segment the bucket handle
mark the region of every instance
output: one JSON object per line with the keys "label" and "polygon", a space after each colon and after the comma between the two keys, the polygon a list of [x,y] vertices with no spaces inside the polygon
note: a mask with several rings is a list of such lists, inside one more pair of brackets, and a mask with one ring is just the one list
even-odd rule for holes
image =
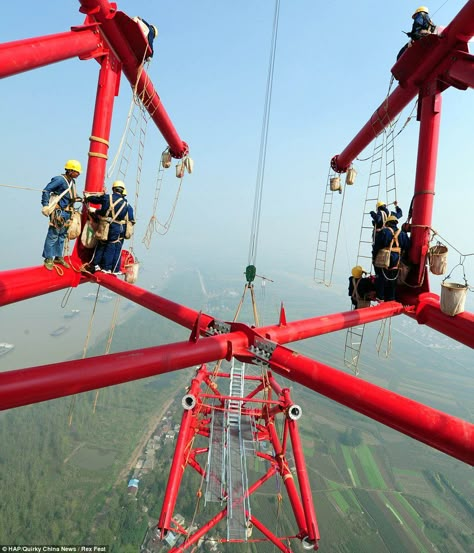
{"label": "bucket handle", "polygon": [[463,271],[463,277],[466,288],[470,288],[469,287],[466,277],[464,265],[462,261],[460,259],[460,262],[456,265],[454,267],[450,272],[442,281],[443,284],[447,279],[448,279],[452,276],[451,275],[458,266],[461,266]]}

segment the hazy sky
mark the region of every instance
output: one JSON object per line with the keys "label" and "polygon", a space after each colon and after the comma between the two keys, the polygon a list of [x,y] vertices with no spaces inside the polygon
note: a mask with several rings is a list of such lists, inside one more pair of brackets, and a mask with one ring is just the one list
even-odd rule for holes
{"label": "hazy sky", "polygon": [[[247,263],[274,8],[273,0],[207,1],[186,0],[178,2],[121,0],[117,7],[131,16],[141,15],[160,29],[149,74],[180,136],[189,144],[196,171],[185,179],[172,226],[166,236],[155,236],[148,252],[140,243],[151,215],[159,157],[166,144],[155,128],[149,124],[140,192],[135,248],[144,266],[160,269],[161,260],[171,255],[191,263],[222,265],[240,275]],[[331,157],[342,151],[385,98],[389,86],[391,68],[411,26],[411,15],[418,4],[407,2],[344,1],[282,0],[276,58],[256,271],[271,278],[274,271],[286,268],[311,280],[322,203]],[[75,59],[2,80],[0,91],[3,136],[1,184],[38,188],[38,192],[0,188],[4,209],[4,231],[1,235],[2,269],[40,264],[47,219],[40,214],[40,189],[63,168],[66,159],[77,158],[86,166],[99,64]],[[472,91],[447,90],[444,94],[433,227],[462,253],[474,252],[469,223],[474,197],[470,164],[474,143],[472,128]],[[45,3],[27,0],[20,4],[5,3],[0,21],[0,35],[5,42],[65,31],[84,21],[76,0],[50,0]],[[344,282],[356,258],[359,229],[370,163],[355,161],[358,177],[346,203],[337,262],[338,278]],[[397,138],[396,161],[399,204],[407,212],[413,189],[419,124],[413,120]],[[120,141],[131,99],[130,85],[123,77],[113,120],[110,154],[112,160]],[[429,4],[434,23],[446,26],[465,3],[459,0]],[[171,169],[166,176],[158,217],[166,220],[178,182]],[[126,179],[130,198],[134,197],[136,172],[131,169]],[[467,261],[468,280],[474,281],[474,259]],[[450,269],[458,262],[457,254],[451,253]],[[373,150],[370,146],[360,157],[368,158]],[[402,122],[410,113],[413,103],[402,114]],[[82,191],[84,174],[77,182]]]}

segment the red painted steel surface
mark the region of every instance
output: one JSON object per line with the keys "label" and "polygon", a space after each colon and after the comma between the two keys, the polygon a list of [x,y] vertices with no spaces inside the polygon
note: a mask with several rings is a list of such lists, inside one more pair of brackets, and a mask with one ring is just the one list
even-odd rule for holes
{"label": "red painted steel surface", "polygon": [[101,24],[100,28],[102,33],[122,64],[124,74],[132,86],[136,88],[138,96],[143,95],[143,104],[170,147],[170,151],[174,157],[180,158],[187,154],[189,149],[186,143],[181,140],[162,104],[161,100],[154,88],[152,83],[146,72],[141,68],[133,48],[128,40],[127,33],[122,30],[120,23],[120,18],[115,17],[122,12],[117,12],[116,5],[105,0],[79,0],[82,6],[81,11],[86,14],[88,18]]}
{"label": "red painted steel surface", "polygon": [[[288,410],[294,406],[289,389],[280,390],[278,399],[272,399],[271,393],[265,394],[266,384],[272,375],[266,371],[259,376],[244,376],[247,385],[253,385],[262,396],[250,402],[252,406],[246,406],[247,400],[257,394],[249,393],[241,402],[241,415],[254,420],[259,432],[253,435],[256,441],[270,441],[274,455],[260,455],[269,461],[273,468],[246,489],[237,497],[232,496],[233,504],[239,505],[265,482],[273,473],[278,472],[287,490],[299,530],[296,537],[314,545],[316,550],[319,536],[311,489],[307,472],[297,422],[289,418]],[[204,477],[204,472],[193,460],[197,453],[209,452],[209,447],[193,448],[193,440],[203,426],[208,429],[204,434],[208,440],[211,435],[209,411],[213,408],[202,401],[211,397],[221,401],[217,408],[227,413],[228,406],[220,400],[230,397],[218,393],[218,383],[232,378],[230,374],[217,371],[209,373],[205,366],[201,366],[192,382],[187,397],[192,400],[189,409],[184,409],[175,451],[169,474],[169,478],[157,527],[162,539],[172,528],[173,515],[184,471],[187,465],[193,467]],[[301,497],[298,492],[289,463],[287,452],[288,448],[287,435],[290,433],[295,466]],[[279,547],[287,550],[281,539],[263,525],[258,526],[267,539]],[[283,438],[280,442],[275,426],[275,416],[284,417]],[[200,385],[214,383],[211,387],[216,394],[203,394]],[[269,404],[279,403],[280,408],[274,412],[269,408]],[[196,534],[189,536],[186,547],[195,542]],[[262,401],[260,409],[252,402]],[[207,523],[214,525],[214,518]],[[246,454],[241,450],[240,455]],[[231,541],[242,541],[235,539]]]}
{"label": "red painted steel surface", "polygon": [[71,286],[75,287],[79,284],[81,277],[81,273],[70,270],[65,270],[62,266],[58,269],[63,273],[60,277],[55,270],[51,271],[45,269],[42,264],[41,266],[10,270],[0,272],[0,306],[2,306],[67,288]]}
{"label": "red painted steel surface", "polygon": [[0,44],[0,78],[7,77],[78,56],[90,56],[96,49],[100,49],[102,45],[102,40],[95,27],[79,27],[74,31]]}
{"label": "red painted steel surface", "polygon": [[272,370],[288,379],[293,380],[331,399],[418,440],[472,465],[474,464],[474,425],[468,422],[414,401],[313,360],[309,359],[282,346],[277,346],[272,356],[270,363]]}
{"label": "red painted steel surface", "polygon": [[[474,315],[466,312],[451,318],[440,311],[439,297],[430,293],[427,277],[421,289],[407,291],[408,308],[396,302],[388,302],[375,307],[287,323],[283,309],[280,324],[255,329],[239,323],[228,323],[229,333],[217,329],[214,318],[123,282],[110,275],[85,276],[77,270],[64,270],[61,275],[39,266],[0,272],[0,306],[70,287],[91,280],[193,331],[190,341],[127,352],[0,373],[0,409],[7,409],[147,377],[234,356],[247,362],[256,362],[254,346],[260,341],[274,341],[276,346],[268,362],[272,370],[325,396],[464,462],[474,465],[474,425],[304,357],[280,345],[405,313],[416,320],[470,347],[474,347]],[[101,65],[91,137],[90,157],[85,178],[86,191],[98,192],[103,186],[114,99],[119,90],[121,71],[144,99],[144,104],[169,145],[173,156],[178,158],[188,154],[188,147],[177,134],[147,74],[141,70],[140,52],[150,54],[139,34],[127,33],[134,22],[106,0],[79,0],[87,22],[69,32],[0,45],[0,79],[77,56],[83,59],[96,58]],[[441,105],[441,92],[450,85],[461,89],[473,86],[471,71],[474,61],[467,48],[467,42],[474,34],[474,0],[469,0],[439,38],[433,36],[418,42],[394,65],[392,72],[399,80],[399,86],[377,109],[368,122],[343,151],[331,161],[337,172],[346,171],[355,158],[401,111],[416,95],[420,93],[420,133],[413,210],[412,247],[411,258],[419,265],[418,282],[422,279],[432,214]],[[269,472],[249,489],[249,495],[277,471],[283,476],[298,526],[300,538],[319,539],[319,534],[296,423],[286,420],[281,443],[272,421],[290,401],[287,391],[281,389],[269,371],[268,377],[272,390],[282,398],[281,405],[261,407],[267,428],[261,427],[277,452],[284,452],[291,438],[299,480],[301,499],[287,465],[275,459]],[[190,410],[183,413],[182,434],[174,456],[184,462],[188,440],[193,434],[208,435],[207,422],[198,422]],[[181,471],[174,463],[159,525],[165,531],[171,526],[170,515],[178,493]],[[227,515],[225,509],[195,533],[186,545],[169,551],[184,551]],[[283,552],[286,546],[255,518],[253,523]],[[191,451],[187,462],[202,474],[196,455],[206,452],[202,448]],[[209,375],[204,372],[192,382],[191,389],[196,391],[203,380],[209,383]],[[74,266],[78,269],[80,262],[76,250],[72,257]],[[88,253],[78,250],[82,259]]]}
{"label": "red painted steel surface", "polygon": [[417,282],[421,282],[425,265],[424,261],[426,257],[431,231],[432,216],[435,187],[439,131],[441,112],[441,94],[435,91],[433,94],[424,96],[420,99],[421,105],[421,116],[419,142],[413,206],[410,257],[411,261],[419,266],[419,272]]}

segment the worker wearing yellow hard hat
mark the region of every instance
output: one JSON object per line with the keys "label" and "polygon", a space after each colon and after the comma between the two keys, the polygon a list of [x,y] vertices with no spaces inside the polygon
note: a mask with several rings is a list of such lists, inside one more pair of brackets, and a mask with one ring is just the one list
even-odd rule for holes
{"label": "worker wearing yellow hard hat", "polygon": [[367,272],[359,264],[351,269],[351,277],[349,277],[348,295],[350,296],[352,305],[355,309],[369,306],[371,300],[375,299],[375,278],[371,276],[364,277],[363,275]]}
{"label": "worker wearing yellow hard hat", "polygon": [[64,166],[65,170],[64,174],[53,177],[43,190],[41,200],[42,208],[41,213],[49,218],[49,224],[43,250],[44,266],[47,270],[52,270],[55,264],[69,268],[69,264],[65,260],[63,256],[64,244],[74,207],[74,203],[81,200],[76,191],[75,180],[82,171],[81,162],[71,159],[66,161]]}
{"label": "worker wearing yellow hard hat", "polygon": [[392,214],[387,217],[384,227],[380,231],[376,233],[372,250],[372,257],[376,278],[375,286],[376,288],[376,298],[380,301],[392,301],[396,299],[396,288],[398,273],[398,269],[403,256],[408,254],[410,246],[410,238],[406,232],[398,229],[398,218]]}
{"label": "worker wearing yellow hard hat", "polygon": [[413,22],[411,33],[407,33],[410,38],[414,41],[418,40],[423,37],[429,34],[434,33],[436,29],[436,25],[432,22],[429,16],[429,11],[428,7],[424,6],[419,6],[415,11],[412,16]]}
{"label": "worker wearing yellow hard hat", "polygon": [[112,183],[112,193],[107,194],[87,196],[85,201],[102,206],[94,212],[94,216],[98,221],[98,227],[95,235],[98,240],[92,259],[89,264],[89,270],[94,273],[100,271],[117,275],[122,274],[120,264],[123,241],[131,237],[132,227],[135,223],[133,208],[128,203],[125,197],[127,193],[125,183],[121,180],[117,180]]}
{"label": "worker wearing yellow hard hat", "polygon": [[376,210],[369,212],[372,218],[372,222],[375,231],[380,230],[384,225],[387,219],[391,215],[393,215],[399,219],[404,215],[396,200],[392,203],[395,207],[394,211],[390,212],[385,202],[380,200],[376,204]]}

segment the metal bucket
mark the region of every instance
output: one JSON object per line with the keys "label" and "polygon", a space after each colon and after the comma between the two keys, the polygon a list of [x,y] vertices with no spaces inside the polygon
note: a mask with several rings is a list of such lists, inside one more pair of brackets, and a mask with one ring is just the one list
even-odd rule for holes
{"label": "metal bucket", "polygon": [[442,282],[441,285],[440,308],[442,312],[450,316],[454,316],[465,311],[464,309],[468,287],[468,285],[450,282]]}
{"label": "metal bucket", "polygon": [[330,179],[330,190],[333,191],[339,191],[341,188],[340,181],[340,177],[334,177]]}
{"label": "metal bucket", "polygon": [[447,267],[447,256],[448,248],[441,244],[437,244],[436,246],[432,246],[429,250],[429,265],[431,273],[438,275],[442,275],[446,273]]}

